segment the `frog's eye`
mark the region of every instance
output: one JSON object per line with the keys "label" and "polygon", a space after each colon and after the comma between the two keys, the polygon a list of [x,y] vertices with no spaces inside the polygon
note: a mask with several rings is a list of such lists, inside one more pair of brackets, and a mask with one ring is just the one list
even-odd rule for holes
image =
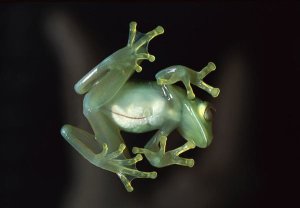
{"label": "frog's eye", "polygon": [[215,111],[215,109],[213,107],[209,106],[207,106],[204,113],[204,117],[206,121],[212,121],[213,119],[213,114]]}

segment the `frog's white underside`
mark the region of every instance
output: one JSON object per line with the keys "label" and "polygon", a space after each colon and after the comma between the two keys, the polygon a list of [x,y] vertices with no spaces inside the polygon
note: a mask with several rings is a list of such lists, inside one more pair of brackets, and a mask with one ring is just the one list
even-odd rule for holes
{"label": "frog's white underside", "polygon": [[113,119],[116,123],[118,125],[122,128],[134,132],[139,132],[143,129],[147,128],[154,129],[162,125],[164,121],[163,114],[164,109],[165,111],[165,105],[166,105],[165,101],[163,99],[152,102],[151,108],[148,103],[135,103],[137,104],[132,103],[131,105],[125,107],[125,108],[121,106],[116,104],[111,107],[111,115]]}
{"label": "frog's white underside", "polygon": [[110,115],[114,122],[123,130],[128,132],[139,133],[145,132],[161,128],[165,121],[170,118],[174,119],[178,119],[178,113],[174,112],[170,106],[172,102],[168,101],[168,100],[161,89],[162,88],[155,83],[137,84],[127,83],[121,90],[119,94],[107,105]]}

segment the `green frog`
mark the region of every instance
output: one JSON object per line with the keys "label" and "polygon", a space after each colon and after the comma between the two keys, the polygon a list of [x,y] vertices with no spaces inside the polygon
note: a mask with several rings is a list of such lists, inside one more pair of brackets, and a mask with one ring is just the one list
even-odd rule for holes
{"label": "green frog", "polygon": [[[211,143],[213,136],[212,129],[213,109],[210,104],[195,97],[191,84],[203,89],[214,97],[218,96],[220,90],[207,84],[202,79],[217,68],[211,61],[199,72],[184,66],[178,65],[172,66],[162,70],[156,74],[156,82],[137,83],[128,81],[133,73],[142,71],[141,63],[145,60],[153,62],[156,58],[148,52],[148,43],[155,37],[164,33],[164,29],[160,26],[145,34],[136,31],[137,22],[130,22],[129,37],[127,45],[106,58],[75,84],[75,91],[79,94],[84,94],[83,111],[93,130],[93,134],[71,125],[64,125],[61,130],[62,135],[83,157],[96,166],[115,173],[120,179],[128,192],[134,191],[130,181],[136,178],[148,178],[155,179],[158,173],[141,171],[136,168],[136,163],[142,160],[144,155],[152,165],[159,168],[175,164],[190,167],[194,165],[194,159],[180,157],[180,154],[196,147],[205,148]],[[138,133],[148,132],[153,130],[157,130],[154,136],[148,141],[144,147],[133,147],[132,153],[137,155],[132,158],[119,131]],[[172,150],[166,151],[166,144],[168,136],[174,130],[178,131],[186,141],[184,145]],[[173,85],[179,81],[183,82],[186,89]]]}

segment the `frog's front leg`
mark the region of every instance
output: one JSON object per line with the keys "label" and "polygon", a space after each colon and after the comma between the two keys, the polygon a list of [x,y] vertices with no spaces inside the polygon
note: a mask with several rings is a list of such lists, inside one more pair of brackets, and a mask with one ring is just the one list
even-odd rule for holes
{"label": "frog's front leg", "polygon": [[195,71],[187,67],[179,65],[169,67],[163,70],[162,70],[156,74],[157,83],[160,85],[168,85],[173,84],[179,81],[182,81],[185,86],[187,91],[187,95],[189,99],[194,99],[195,95],[191,86],[191,84],[195,85],[200,88],[204,90],[210,94],[214,97],[217,97],[220,91],[219,88],[215,88],[207,84],[203,81],[203,78],[216,69],[216,66],[211,62],[209,62],[207,66],[203,68],[200,72]]}
{"label": "frog's front leg", "polygon": [[167,137],[174,129],[176,127],[169,124],[168,128],[163,128],[159,130],[145,146],[145,148],[141,148],[135,147],[132,150],[134,154],[141,153],[139,154],[144,154],[148,160],[153,166],[158,167],[163,167],[176,164],[179,165],[184,166],[193,167],[194,164],[194,160],[185,158],[179,157],[180,154],[188,150],[195,148],[195,144],[191,142],[187,142],[182,146],[170,151],[166,151],[166,147]]}

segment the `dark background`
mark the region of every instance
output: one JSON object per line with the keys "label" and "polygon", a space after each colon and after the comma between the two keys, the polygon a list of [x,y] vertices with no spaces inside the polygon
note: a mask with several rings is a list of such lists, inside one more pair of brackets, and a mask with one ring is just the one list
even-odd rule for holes
{"label": "dark background", "polygon": [[[278,205],[288,207],[298,200],[299,190],[296,170],[299,166],[297,144],[300,137],[296,128],[299,124],[297,99],[299,94],[299,77],[296,73],[299,69],[299,37],[300,3],[282,3],[278,4],[249,2],[241,3],[197,3],[193,2],[161,3],[132,3],[90,4],[79,3],[51,4],[0,4],[0,87],[1,91],[0,130],[0,207],[6,208],[17,207],[210,207],[266,207]],[[199,90],[195,90],[198,96],[213,103],[217,109],[215,120],[215,138],[211,146],[205,150],[197,149],[187,155],[196,159],[195,168],[171,167],[157,169],[159,176],[157,180],[137,180],[133,182],[134,193],[127,193],[116,176],[91,165],[80,157],[60,135],[59,130],[63,124],[68,123],[88,129],[88,125],[84,119],[81,105],[82,97],[75,94],[72,87],[84,74],[99,62],[113,52],[127,44],[128,24],[133,20],[137,21],[139,31],[146,32],[161,24],[165,29],[165,34],[150,42],[149,51],[157,57],[154,63],[143,63],[144,71],[140,74],[136,74],[133,78],[153,80],[156,72],[165,67],[176,64],[185,65],[200,71],[210,60],[216,63],[218,69],[206,78],[207,83],[221,88],[221,95],[215,100]],[[128,145],[144,144],[149,135],[123,135],[129,139]],[[140,165],[143,170],[154,170],[145,162]],[[173,141],[179,139],[175,133]],[[134,138],[140,139],[136,144]]]}

